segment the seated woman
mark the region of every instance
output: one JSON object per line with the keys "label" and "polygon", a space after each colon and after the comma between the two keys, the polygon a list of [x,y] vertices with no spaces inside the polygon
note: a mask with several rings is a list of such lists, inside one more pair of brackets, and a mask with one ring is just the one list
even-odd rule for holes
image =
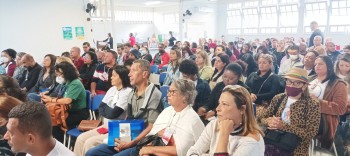
{"label": "seated woman", "polygon": [[12,156],[16,155],[11,151],[11,148],[7,142],[3,137],[5,134],[7,130],[6,125],[8,121],[8,115],[11,109],[18,105],[22,103],[23,102],[13,97],[4,95],[0,95],[0,155],[8,156]]}
{"label": "seated woman", "polygon": [[56,56],[55,56],[51,54],[46,54],[48,55],[45,55],[43,64],[44,68],[40,72],[38,80],[35,86],[33,87],[28,95],[28,99],[31,101],[36,101],[40,102],[41,100],[40,94],[39,93],[47,91],[50,86],[55,83],[55,71],[54,66],[56,62]]}
{"label": "seated woman", "polygon": [[176,47],[178,46],[173,46],[170,51],[170,59],[169,63],[167,67],[166,76],[163,85],[170,85],[172,82],[180,77],[179,66],[181,62],[181,53],[180,48]]}
{"label": "seated woman", "polygon": [[16,62],[15,60],[17,52],[13,49],[5,49],[7,50],[3,50],[1,54],[1,61],[2,63],[0,65],[5,68],[5,71],[7,76],[11,76],[12,77],[14,73],[16,66]]}
{"label": "seated woman", "polygon": [[93,76],[93,75],[98,64],[96,53],[88,51],[90,52],[86,52],[83,58],[84,58],[84,64],[81,68],[79,72],[80,73],[79,78],[82,82],[84,86],[85,90],[90,90],[91,83]]}
{"label": "seated woman", "polygon": [[213,89],[217,83],[221,82],[223,81],[222,76],[224,72],[225,67],[230,63],[229,56],[221,53],[222,54],[218,54],[215,58],[215,62],[214,65],[215,69],[213,74],[209,82],[210,88]]}
{"label": "seated woman", "polygon": [[349,128],[350,122],[350,73],[350,54],[346,53],[345,53],[338,56],[338,60],[336,61],[335,70],[336,75],[347,83],[347,94],[348,98],[347,105],[347,110],[345,114],[340,116],[340,121],[341,121],[337,129],[336,136],[336,141],[337,139],[341,140],[343,146],[338,146],[337,152],[338,151],[346,150],[348,156],[350,153],[350,126]]}
{"label": "seated woman", "polygon": [[210,155],[220,155],[227,156],[231,155],[244,156],[263,156],[265,147],[263,138],[262,137],[263,133],[260,129],[255,120],[253,111],[252,102],[249,91],[243,87],[238,85],[229,85],[224,88],[219,100],[219,104],[216,109],[218,116],[218,118],[210,122],[206,127],[197,141],[194,146],[191,147],[187,153],[188,156],[209,154]]}
{"label": "seated woman", "polygon": [[[84,87],[80,80],[78,79],[78,75],[76,72],[75,67],[71,64],[67,62],[61,62],[55,66],[56,78],[56,82],[64,85],[66,89],[62,98],[54,98],[46,95],[42,95],[42,102],[49,103],[53,105],[70,105],[70,109],[68,109],[68,116],[66,120],[67,128],[68,130],[76,127],[82,120],[86,120],[89,116],[87,108],[86,95]],[[53,136],[62,143],[63,141],[63,137],[64,133],[59,126],[55,126],[53,129]]]}
{"label": "seated woman", "polygon": [[315,71],[317,75],[316,79],[310,82],[309,89],[310,89],[311,97],[319,101],[321,109],[321,125],[317,137],[321,143],[321,147],[326,149],[330,149],[333,143],[335,137],[336,129],[339,123],[339,116],[344,114],[347,109],[347,102],[348,98],[347,91],[347,85],[344,81],[337,77],[334,71],[334,67],[331,58],[327,56],[318,56],[315,62]]}
{"label": "seated woman", "polygon": [[139,155],[171,155],[175,156],[177,155],[184,156],[190,147],[195,144],[195,143],[204,129],[205,127],[196,113],[191,107],[193,103],[196,96],[196,92],[194,83],[190,80],[179,79],[173,82],[170,87],[167,95],[168,97],[168,101],[171,106],[162,111],[153,125],[152,129],[148,135],[157,135],[163,138],[170,138],[169,143],[165,142],[168,146],[145,146],[140,150]]}
{"label": "seated woman", "polygon": [[0,75],[0,95],[6,95],[14,97],[24,102],[25,101],[27,101],[27,97],[25,92],[21,90],[21,89],[17,81],[11,77],[3,75]]}
{"label": "seated woman", "polygon": [[22,76],[25,69],[22,65],[21,58],[22,60],[22,57],[27,53],[22,52],[18,52],[20,53],[17,53],[15,61],[16,63],[16,67],[14,71],[14,73],[12,77],[18,81]]}
{"label": "seated woman", "polygon": [[[251,97],[253,102],[257,105],[256,112],[257,114],[261,114],[268,106],[273,97],[278,93],[279,89],[279,85],[275,85],[280,83],[279,82],[279,78],[272,70],[273,64],[273,60],[271,56],[271,55],[264,54],[260,54],[259,58],[258,59],[258,66],[259,70],[257,72],[253,72],[247,79],[246,84],[251,90]],[[256,115],[259,116],[261,115]]]}
{"label": "seated woman", "polygon": [[223,81],[218,83],[212,90],[211,93],[209,97],[209,101],[204,106],[199,108],[197,112],[198,114],[201,118],[205,125],[216,115],[216,111],[215,110],[218,105],[218,101],[225,86],[230,85],[238,85],[242,86],[248,90],[249,90],[249,87],[245,85],[242,81],[239,80],[242,75],[243,70],[242,69],[240,65],[236,63],[232,63],[228,65],[227,66],[223,73]]}
{"label": "seated woman", "polygon": [[313,137],[316,136],[320,121],[320,109],[319,102],[309,96],[308,85],[308,80],[307,78],[308,74],[306,70],[300,68],[294,67],[290,71],[286,73],[286,93],[279,94],[274,97],[268,107],[257,119],[261,119],[261,123],[265,126],[270,130],[278,130],[295,134],[297,136],[302,140],[292,153],[281,148],[270,144],[266,142],[265,155],[281,155],[285,156],[294,155],[307,155],[310,143]]}
{"label": "seated woman", "polygon": [[87,151],[88,150],[102,143],[104,139],[108,137],[108,134],[102,134],[98,133],[97,129],[104,128],[108,128],[108,119],[125,119],[126,112],[127,108],[127,99],[132,90],[129,77],[128,78],[129,70],[125,67],[120,65],[116,65],[113,69],[111,80],[112,87],[108,90],[101,103],[99,107],[99,114],[104,118],[103,125],[95,129],[82,133],[77,139],[75,143],[74,152],[77,156],[84,156]]}
{"label": "seated woman", "polygon": [[198,67],[199,71],[199,73],[198,73],[201,79],[207,81],[208,83],[210,79],[213,74],[214,71],[212,67],[211,66],[208,54],[203,50],[200,51],[196,53],[196,57],[195,61]]}

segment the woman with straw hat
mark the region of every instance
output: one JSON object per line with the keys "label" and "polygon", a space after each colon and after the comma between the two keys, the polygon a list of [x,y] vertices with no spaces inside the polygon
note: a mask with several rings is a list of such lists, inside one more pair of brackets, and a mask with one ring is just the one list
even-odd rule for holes
{"label": "woman with straw hat", "polygon": [[[320,121],[320,108],[318,100],[310,98],[308,88],[308,72],[303,69],[295,67],[285,74],[286,84],[286,93],[279,94],[274,97],[266,111],[262,113],[262,116],[258,117],[263,125],[267,127],[265,139],[265,155],[286,155],[284,156],[293,155],[308,155],[308,150],[311,140],[317,133]],[[276,131],[280,132],[284,132],[294,136],[295,139],[300,141],[293,142],[296,146],[292,149],[287,149],[278,142],[270,141],[275,138],[269,136],[271,133],[275,133]],[[287,142],[292,142],[291,138],[287,138]]]}

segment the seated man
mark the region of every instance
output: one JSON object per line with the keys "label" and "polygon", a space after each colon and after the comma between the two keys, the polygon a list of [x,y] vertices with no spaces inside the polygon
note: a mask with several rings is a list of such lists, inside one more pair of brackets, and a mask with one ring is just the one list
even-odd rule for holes
{"label": "seated man", "polygon": [[197,112],[199,108],[203,106],[208,102],[211,90],[209,84],[205,81],[202,80],[198,75],[198,68],[194,61],[192,60],[187,59],[182,61],[179,67],[179,70],[181,74],[183,79],[188,79],[194,81],[195,83],[197,94],[194,103],[192,107],[193,108],[195,112]]}
{"label": "seated man", "polygon": [[133,147],[152,130],[153,124],[156,120],[162,109],[162,104],[160,103],[161,93],[153,83],[149,83],[150,70],[151,72],[150,63],[145,60],[136,60],[131,67],[129,75],[130,79],[130,84],[135,87],[131,93],[128,98],[128,119],[143,119],[145,122],[145,128],[133,141],[127,142],[116,139],[118,146],[114,147],[109,146],[106,144],[102,144],[98,146],[87,151],[86,156],[108,155],[112,155],[118,153],[117,155],[129,155],[132,150],[131,148]]}
{"label": "seated man", "polygon": [[26,68],[18,82],[20,86],[23,91],[28,91],[32,89],[32,87],[34,87],[38,79],[40,71],[42,70],[42,67],[38,64],[37,64],[32,56],[28,54],[27,54],[22,57],[21,61],[24,67]]}
{"label": "seated man", "polygon": [[4,137],[10,145],[12,150],[17,153],[29,153],[26,155],[41,156],[45,155],[48,156],[57,156],[61,155],[68,156],[74,156],[73,152],[71,151],[58,141],[52,137],[52,126],[50,115],[44,104],[39,103],[35,102],[25,102],[25,103],[18,105],[11,110],[8,116],[9,120],[7,124],[7,131]]}
{"label": "seated man", "polygon": [[110,82],[113,69],[111,68],[115,67],[116,63],[117,53],[111,50],[108,50],[105,54],[103,64],[100,64],[96,67],[91,84],[91,96],[93,96],[97,94],[106,94],[106,93],[111,86],[111,82]]}

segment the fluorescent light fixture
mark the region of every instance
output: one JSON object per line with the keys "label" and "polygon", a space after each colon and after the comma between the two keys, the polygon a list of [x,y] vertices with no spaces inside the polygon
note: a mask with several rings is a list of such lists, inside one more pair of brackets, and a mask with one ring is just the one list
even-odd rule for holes
{"label": "fluorescent light fixture", "polygon": [[160,4],[162,2],[160,1],[148,1],[144,3],[145,5],[150,6],[148,5],[153,5]]}

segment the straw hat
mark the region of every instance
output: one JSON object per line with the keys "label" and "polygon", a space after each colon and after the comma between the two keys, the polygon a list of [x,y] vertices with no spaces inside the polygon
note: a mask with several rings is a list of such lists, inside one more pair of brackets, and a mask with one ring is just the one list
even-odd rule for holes
{"label": "straw hat", "polygon": [[307,83],[308,83],[308,74],[307,70],[301,68],[295,67],[293,67],[290,71],[286,73],[284,77],[287,79],[289,79],[301,81]]}

